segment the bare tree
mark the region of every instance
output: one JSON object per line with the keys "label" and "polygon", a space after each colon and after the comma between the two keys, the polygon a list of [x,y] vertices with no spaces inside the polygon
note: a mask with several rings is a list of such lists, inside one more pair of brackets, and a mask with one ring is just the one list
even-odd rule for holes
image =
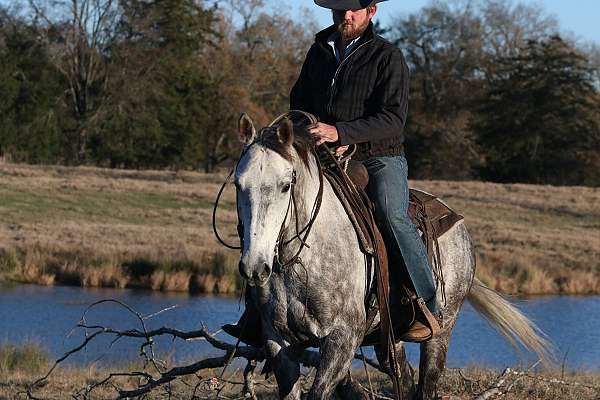
{"label": "bare tree", "polygon": [[68,85],[67,102],[76,123],[74,130],[75,160],[80,163],[85,160],[88,138],[88,127],[102,103],[102,92],[106,85],[108,79],[106,58],[107,50],[115,31],[117,12],[116,0],[61,0],[48,2],[41,0],[29,0],[29,4],[35,13],[35,18],[46,25],[50,44],[52,59],[57,69],[63,74]]}
{"label": "bare tree", "polygon": [[559,28],[557,19],[546,12],[540,4],[530,4],[516,3],[511,0],[483,0],[480,11],[483,29],[482,33],[486,51],[493,59],[516,56],[522,46],[529,40],[536,40],[549,37],[557,33]]}
{"label": "bare tree", "polygon": [[219,163],[231,155],[238,154],[237,141],[234,137],[235,127],[232,121],[236,121],[241,112],[248,112],[259,125],[264,125],[275,116],[287,110],[289,92],[298,75],[305,54],[311,42],[315,29],[314,19],[307,15],[302,24],[297,23],[290,17],[282,12],[267,13],[264,0],[227,0],[225,8],[219,10],[214,28],[219,34],[214,36],[211,46],[204,47],[198,55],[198,63],[212,84],[218,88],[217,92],[204,94],[212,97],[203,128],[204,171],[209,172]]}

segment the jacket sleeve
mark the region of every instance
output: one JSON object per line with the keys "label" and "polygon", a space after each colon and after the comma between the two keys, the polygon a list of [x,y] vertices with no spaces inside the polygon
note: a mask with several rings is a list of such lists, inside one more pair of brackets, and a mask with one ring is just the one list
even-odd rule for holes
{"label": "jacket sleeve", "polygon": [[312,112],[311,100],[309,95],[310,93],[310,80],[308,72],[311,63],[314,56],[314,46],[311,46],[307,54],[299,76],[290,93],[290,110],[300,110],[308,112]]}
{"label": "jacket sleeve", "polygon": [[350,121],[336,123],[341,145],[355,144],[363,142],[378,141],[396,136],[402,136],[408,110],[409,84],[409,70],[401,51],[395,48],[379,67],[375,86],[369,100],[372,105],[370,115]]}

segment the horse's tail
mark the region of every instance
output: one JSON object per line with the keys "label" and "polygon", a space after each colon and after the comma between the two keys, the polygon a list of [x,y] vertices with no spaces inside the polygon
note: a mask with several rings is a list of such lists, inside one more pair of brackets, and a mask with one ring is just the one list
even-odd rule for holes
{"label": "horse's tail", "polygon": [[499,294],[493,290],[484,285],[479,279],[475,278],[467,298],[470,303],[475,309],[481,315],[501,334],[510,342],[512,346],[518,349],[517,342],[522,344],[525,348],[536,353],[541,361],[546,365],[553,365],[552,349],[552,345],[541,330],[530,320],[514,306]]}

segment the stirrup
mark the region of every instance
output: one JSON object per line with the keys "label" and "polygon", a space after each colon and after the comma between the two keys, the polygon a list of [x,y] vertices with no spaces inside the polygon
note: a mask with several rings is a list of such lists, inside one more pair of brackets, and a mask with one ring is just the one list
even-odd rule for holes
{"label": "stirrup", "polygon": [[408,330],[399,336],[399,339],[403,341],[410,342],[419,343],[427,341],[437,336],[441,332],[440,324],[435,316],[429,310],[422,298],[417,298],[418,312],[418,316]]}

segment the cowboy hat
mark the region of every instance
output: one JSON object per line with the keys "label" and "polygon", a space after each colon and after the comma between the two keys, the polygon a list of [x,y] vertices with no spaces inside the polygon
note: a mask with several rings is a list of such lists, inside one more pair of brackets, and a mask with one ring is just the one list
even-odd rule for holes
{"label": "cowboy hat", "polygon": [[[315,4],[316,4],[322,7],[334,10],[351,10],[362,9],[367,7],[374,2],[371,0],[314,0]],[[377,3],[386,0],[376,0]]]}

